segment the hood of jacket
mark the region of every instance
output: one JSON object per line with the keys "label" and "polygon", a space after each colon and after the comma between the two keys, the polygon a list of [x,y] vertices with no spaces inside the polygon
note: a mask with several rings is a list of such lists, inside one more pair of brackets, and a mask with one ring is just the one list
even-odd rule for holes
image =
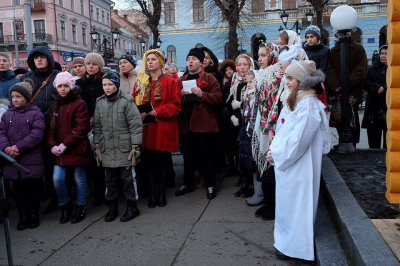
{"label": "hood of jacket", "polygon": [[31,110],[35,110],[40,112],[40,109],[36,106],[29,103],[21,107],[17,107],[13,106],[8,110],[13,111],[15,111],[20,113],[24,113]]}
{"label": "hood of jacket", "polygon": [[50,73],[50,72],[54,70],[55,66],[55,61],[50,49],[46,46],[38,46],[34,48],[31,53],[28,57],[28,60],[27,60],[29,68],[34,72],[36,72],[38,71],[34,63],[34,57],[37,55],[45,55],[48,61],[48,68],[46,72]]}

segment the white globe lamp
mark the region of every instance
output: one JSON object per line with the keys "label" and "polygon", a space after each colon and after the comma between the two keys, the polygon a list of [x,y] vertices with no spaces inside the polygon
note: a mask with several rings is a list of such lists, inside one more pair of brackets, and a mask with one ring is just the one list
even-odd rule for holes
{"label": "white globe lamp", "polygon": [[345,30],[349,31],[356,26],[357,20],[357,13],[353,7],[346,5],[341,5],[334,9],[330,17],[330,22],[333,28],[338,31],[345,31]]}

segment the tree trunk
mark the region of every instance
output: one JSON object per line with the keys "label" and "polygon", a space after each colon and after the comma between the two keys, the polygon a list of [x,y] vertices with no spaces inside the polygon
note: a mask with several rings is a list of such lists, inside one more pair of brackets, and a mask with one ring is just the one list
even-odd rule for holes
{"label": "tree trunk", "polygon": [[238,38],[236,29],[237,29],[238,22],[237,18],[236,20],[233,16],[229,18],[228,23],[229,23],[228,40],[229,45],[228,46],[228,58],[230,59],[234,59],[239,55],[238,46]]}

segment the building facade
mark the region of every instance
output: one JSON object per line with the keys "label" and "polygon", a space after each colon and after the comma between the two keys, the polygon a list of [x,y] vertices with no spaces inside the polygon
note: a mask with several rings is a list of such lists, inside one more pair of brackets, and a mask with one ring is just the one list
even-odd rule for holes
{"label": "building facade", "polygon": [[[226,54],[228,23],[222,18],[221,11],[209,0],[193,0],[189,1],[179,0],[164,0],[160,25],[161,38],[163,42],[160,48],[166,55],[169,61],[176,63],[181,69],[185,67],[187,52],[195,46],[206,46],[212,50],[220,60],[226,59]],[[306,1],[286,0],[249,0],[243,8],[241,16],[241,25],[238,29],[239,49],[256,56],[260,39],[276,42],[279,33],[278,29],[283,26],[280,15],[284,9],[289,14],[288,27],[292,28],[295,22],[299,21],[300,35],[304,40],[304,30],[308,25],[306,13],[313,8]],[[365,48],[369,59],[372,54],[373,50],[377,50],[386,40],[387,18],[386,14],[387,0],[333,0],[331,4],[325,7],[323,17],[323,25],[326,32],[328,46],[332,47],[335,41],[334,36],[334,31],[331,27],[329,17],[331,12],[340,4],[348,4],[354,7],[358,15],[357,27],[353,31],[353,35]],[[314,14],[313,20],[315,24],[316,19]]]}
{"label": "building facade", "polygon": [[[50,1],[42,0],[31,0],[31,17],[33,46],[46,45],[51,49],[56,62],[70,62],[74,57],[83,56],[93,51],[102,54],[110,63],[123,54],[139,51],[141,37],[148,39],[148,35],[138,27],[132,24],[122,23],[123,18],[117,19],[118,23],[112,26],[112,16],[114,3],[110,0],[54,0]],[[0,0],[0,51],[8,53],[13,60],[13,66],[27,67],[28,50],[27,52],[26,19],[24,13],[24,0]],[[114,41],[112,34],[117,28],[120,32],[121,40]],[[96,43],[92,38],[92,32],[96,32],[98,37]]]}

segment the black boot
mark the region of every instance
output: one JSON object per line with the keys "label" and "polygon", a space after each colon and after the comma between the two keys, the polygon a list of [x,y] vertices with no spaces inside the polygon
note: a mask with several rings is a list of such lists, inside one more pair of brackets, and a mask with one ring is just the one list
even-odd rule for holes
{"label": "black boot", "polygon": [[17,225],[17,229],[18,231],[25,230],[28,226],[28,222],[27,215],[25,211],[22,211],[18,210],[19,214],[19,220]]}
{"label": "black boot", "polygon": [[158,206],[161,207],[167,206],[165,205],[167,204],[166,197],[165,188],[158,190],[160,191],[159,194]]}
{"label": "black boot", "polygon": [[246,189],[246,185],[245,178],[242,173],[241,175],[240,173],[239,179],[235,185],[238,186],[240,186],[240,189],[234,193],[235,198],[236,197],[239,197],[244,193]]}
{"label": "black boot", "polygon": [[120,221],[122,222],[126,222],[131,220],[138,216],[139,216],[140,212],[138,208],[137,207],[137,201],[127,200],[127,205],[125,213],[120,217]]}
{"label": "black boot", "polygon": [[108,211],[105,216],[105,218],[104,218],[106,222],[110,222],[114,220],[118,215],[118,201],[116,200],[112,201],[108,201],[108,207],[109,207]]}
{"label": "black boot", "polygon": [[28,222],[28,226],[30,229],[37,228],[39,225],[39,219],[40,199],[40,195],[38,192],[34,191],[30,194],[30,199],[26,199],[26,201],[31,201],[27,204],[29,204],[29,211]]}
{"label": "black boot", "polygon": [[60,205],[61,210],[61,214],[60,221],[61,224],[64,224],[70,221],[72,213],[72,204],[70,200],[69,202],[61,206]]}
{"label": "black boot", "polygon": [[150,196],[149,194],[148,206],[149,208],[153,208],[157,206],[158,204],[159,197],[158,196],[158,187],[156,184],[156,174],[154,169],[150,170],[149,171],[148,176],[149,182]]}
{"label": "black boot", "polygon": [[28,219],[28,227],[31,229],[37,228],[39,225],[39,217],[38,213],[34,212],[32,213],[30,213]]}
{"label": "black boot", "polygon": [[77,204],[75,207],[74,212],[71,219],[71,223],[78,223],[84,219],[86,215],[86,209],[85,205],[83,205]]}

